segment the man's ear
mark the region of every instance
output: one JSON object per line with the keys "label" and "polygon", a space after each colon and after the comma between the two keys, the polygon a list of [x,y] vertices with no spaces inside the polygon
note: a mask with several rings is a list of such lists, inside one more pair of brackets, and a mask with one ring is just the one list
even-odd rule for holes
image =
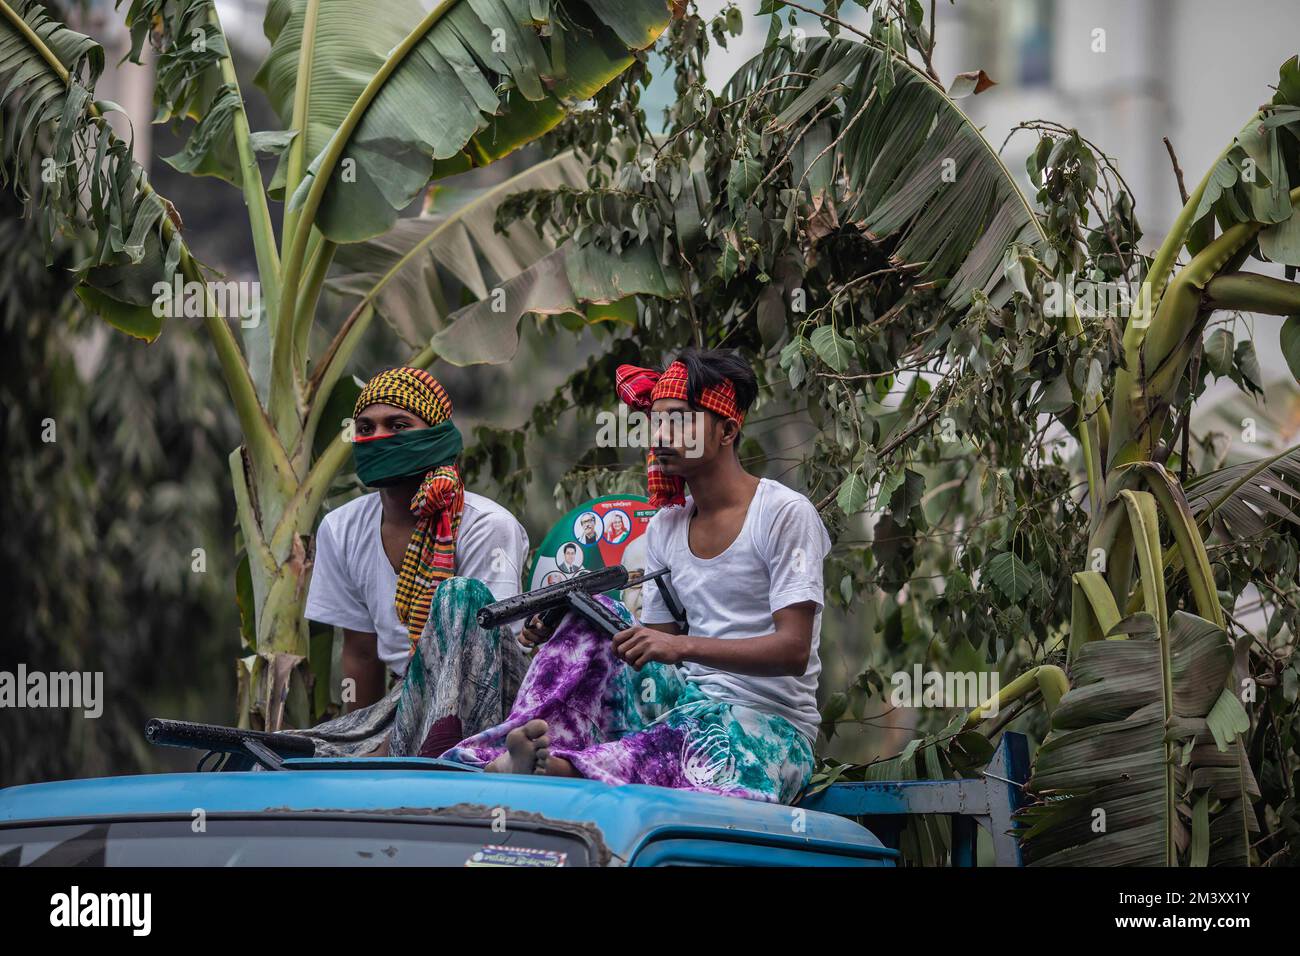
{"label": "man's ear", "polygon": [[733,419],[727,418],[721,419],[721,428],[720,443],[724,445],[732,444],[738,448],[739,442],[740,424]]}

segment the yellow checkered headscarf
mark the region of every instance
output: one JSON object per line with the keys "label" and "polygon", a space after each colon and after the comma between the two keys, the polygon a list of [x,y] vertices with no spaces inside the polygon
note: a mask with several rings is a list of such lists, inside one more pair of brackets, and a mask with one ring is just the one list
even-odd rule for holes
{"label": "yellow checkered headscarf", "polygon": [[[426,474],[410,504],[411,510],[418,520],[407,546],[398,575],[395,603],[398,618],[407,627],[413,653],[427,621],[434,592],[440,583],[454,574],[456,540],[464,505],[464,488],[456,466],[450,463],[433,469]],[[433,427],[451,418],[452,408],[450,398],[437,380],[425,370],[407,367],[388,369],[374,376],[359,395],[354,412],[356,418],[366,407],[382,403],[407,410]]]}
{"label": "yellow checkered headscarf", "polygon": [[431,374],[423,369],[402,367],[385,370],[374,376],[361,392],[355,406],[354,417],[358,416],[367,407],[374,404],[386,404],[406,410],[419,417],[431,426],[449,419],[452,413],[451,400],[442,386]]}

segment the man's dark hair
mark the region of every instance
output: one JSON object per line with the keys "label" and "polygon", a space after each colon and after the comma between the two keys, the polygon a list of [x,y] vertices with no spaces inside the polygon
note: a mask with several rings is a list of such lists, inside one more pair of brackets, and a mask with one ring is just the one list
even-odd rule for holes
{"label": "man's dark hair", "polygon": [[566,543],[563,549],[564,554],[570,551],[574,551],[576,554],[577,546],[572,543]]}
{"label": "man's dark hair", "polygon": [[687,387],[688,403],[698,409],[700,394],[707,388],[719,385],[725,379],[729,379],[734,385],[737,406],[742,413],[747,412],[757,396],[757,381],[751,365],[734,350],[686,348],[676,357],[686,368],[688,376]]}

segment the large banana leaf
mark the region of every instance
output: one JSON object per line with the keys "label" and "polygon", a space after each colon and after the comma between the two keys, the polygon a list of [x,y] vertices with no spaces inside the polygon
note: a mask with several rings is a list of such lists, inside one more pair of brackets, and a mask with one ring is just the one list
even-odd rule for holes
{"label": "large banana leaf", "polygon": [[518,320],[525,314],[550,315],[583,314],[588,322],[626,319],[630,322],[635,314],[634,296],[642,294],[671,298],[681,294],[680,279],[674,271],[664,269],[649,243],[618,255],[593,246],[578,247],[568,242],[523,272],[501,284],[500,305],[490,297],[466,306],[451,315],[446,326],[432,337],[431,345],[440,358],[454,365],[498,364],[512,359],[518,344]]}
{"label": "large banana leaf", "polygon": [[[163,159],[179,171],[195,175],[212,175],[238,186],[242,185],[233,119],[244,107],[238,91],[225,81],[219,65],[229,54],[225,37],[217,22],[212,0],[132,0],[124,17],[133,44],[127,58],[143,65],[147,41],[153,50],[155,123],[190,120],[194,122],[181,152]],[[115,0],[119,9],[124,0]]]}
{"label": "large banana leaf", "polygon": [[[1247,716],[1238,699],[1224,687],[1233,664],[1232,648],[1223,630],[1200,617],[1177,610],[1169,620],[1171,674],[1166,677],[1155,619],[1144,613],[1123,620],[1112,632],[1112,639],[1084,644],[1071,667],[1072,685],[1053,715],[1051,732],[1039,749],[1027,790],[1040,800],[1017,815],[1026,828],[1022,838],[1026,860],[1033,865],[1172,865],[1180,860],[1243,865],[1248,860],[1250,830],[1255,828],[1247,797],[1259,795],[1237,737]],[[1208,828],[1192,825],[1197,814],[1208,815]],[[1166,687],[1172,687],[1172,700],[1166,700]]]}
{"label": "large banana leaf", "polygon": [[339,273],[327,283],[332,292],[373,302],[377,312],[410,347],[419,348],[446,325],[447,317],[461,304],[453,290],[457,286],[476,300],[489,298],[490,289],[532,268],[557,247],[550,237],[520,222],[500,232],[495,229],[497,211],[503,201],[522,190],[580,187],[585,183],[583,166],[569,152],[536,165],[490,188],[449,197],[439,192],[433,214],[399,220],[384,236],[339,248],[335,260]]}
{"label": "large banana leaf", "polygon": [[167,205],[149,186],[145,172],[132,158],[130,146],[115,136],[102,114],[114,106],[95,102],[93,90],[104,64],[104,51],[96,42],[50,18],[35,0],[0,0],[0,137],[0,184],[11,188],[37,215],[47,247],[57,232],[81,238],[90,254],[74,268],[80,280],[78,295],[109,322],[132,335],[151,340],[160,332],[162,319],[153,313],[154,283],[171,277],[182,250],[178,232],[171,227]]}
{"label": "large banana leaf", "polygon": [[[370,301],[403,340],[417,349],[430,341],[440,359],[458,365],[497,364],[511,360],[518,346],[518,323],[525,314],[582,316],[586,322],[620,317],[619,308],[603,309],[636,294],[678,295],[677,276],[664,271],[647,244],[640,254],[613,255],[596,249],[561,245],[524,223],[514,223],[501,232],[495,228],[498,207],[509,197],[522,191],[585,186],[583,166],[569,153],[541,163],[481,193],[463,197],[448,209],[425,216],[400,220],[385,236],[340,248],[335,259],[344,273],[329,280],[332,291]],[[448,293],[456,288],[474,302],[455,308]]]}
{"label": "large banana leaf", "polygon": [[[1011,175],[973,123],[947,94],[924,74],[895,53],[872,42],[819,38],[806,41],[800,53],[785,44],[771,46],[736,72],[722,96],[728,100],[751,94],[783,75],[816,77],[803,88],[777,94],[772,102],[778,111],[769,131],[782,134],[807,126],[802,138],[819,146],[792,155],[796,173],[815,189],[830,189],[841,221],[852,221],[876,238],[896,237],[895,262],[915,267],[917,279],[943,287],[947,304],[955,309],[969,304],[973,290],[983,290],[996,305],[1006,301],[1012,290],[1003,273],[1004,258],[1013,243],[1023,243],[1041,254],[1048,244],[1039,222]],[[813,119],[829,101],[839,107]],[[887,70],[893,84],[878,82]]]}
{"label": "large banana leaf", "polygon": [[[3,148],[0,178],[18,191],[20,200],[29,200],[30,164],[35,157],[31,154],[38,132],[44,124],[58,124],[69,140],[77,127],[57,122],[67,114],[74,118],[91,106],[93,88],[104,67],[104,50],[92,39],[69,29],[47,15],[44,6],[31,0],[13,0],[0,4],[0,80],[4,81],[0,104],[3,108]],[[58,189],[61,179],[47,193],[63,198],[67,191]],[[55,154],[56,163],[67,158],[67,154]]]}
{"label": "large banana leaf", "polygon": [[[388,56],[427,12],[418,0],[370,0],[366,2],[290,0],[271,0],[266,9],[264,32],[272,47],[254,80],[263,89],[286,129],[293,126],[294,102],[301,68],[305,66],[305,129],[298,132],[299,145],[309,161],[324,148],[366,86]],[[285,172],[283,159],[272,182],[272,194],[278,196],[284,185]],[[311,19],[311,40],[305,52],[302,48],[304,22]]]}
{"label": "large banana leaf", "polygon": [[1199,523],[1214,530],[1222,540],[1262,539],[1287,524],[1300,529],[1300,445],[1270,457],[1225,467],[1190,479],[1186,487],[1188,504]]}
{"label": "large banana leaf", "polygon": [[433,178],[489,163],[550,130],[576,104],[590,97],[631,64],[634,53],[652,44],[667,25],[670,11],[662,0],[441,0],[425,15],[413,0],[331,0],[327,3],[280,0],[268,12],[268,33],[276,40],[261,78],[287,127],[292,121],[291,74],[297,69],[303,17],[314,12],[311,97],[305,146],[312,160],[290,201],[291,211],[305,205],[319,176],[327,177],[313,222],[329,239],[340,243],[355,242],[384,233]]}

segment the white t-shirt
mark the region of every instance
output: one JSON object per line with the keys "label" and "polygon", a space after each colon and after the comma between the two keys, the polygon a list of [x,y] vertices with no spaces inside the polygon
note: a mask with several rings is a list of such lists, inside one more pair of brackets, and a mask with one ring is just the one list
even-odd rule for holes
{"label": "white t-shirt", "polygon": [[[406,627],[397,618],[395,603],[397,577],[383,549],[380,528],[383,509],[378,491],[355,499],[323,516],[316,537],[316,550],[305,614],[311,620],[360,632],[374,632],[377,636],[379,658],[400,677],[405,673],[411,648]],[[455,574],[481,580],[498,600],[518,594],[529,545],[526,529],[506,509],[486,497],[467,491],[455,551]]]}
{"label": "white t-shirt", "polygon": [[[817,603],[808,668],[802,676],[764,677],[734,674],[689,661],[682,665],[688,679],[713,699],[743,705],[784,717],[813,742],[821,724],[815,696],[821,667],[818,650],[823,605],[823,561],[830,549],[830,539],[814,505],[805,496],[769,479],[761,479],[738,537],[721,555],[705,560],[692,553],[688,541],[689,520],[694,510],[693,498],[687,496],[685,506],[662,509],[651,519],[646,532],[648,569],[671,568],[670,581],[686,611],[690,635],[723,639],[750,638],[774,632],[774,612],[805,600]],[[653,580],[643,587],[641,621],[647,624],[671,623],[672,619]]]}

